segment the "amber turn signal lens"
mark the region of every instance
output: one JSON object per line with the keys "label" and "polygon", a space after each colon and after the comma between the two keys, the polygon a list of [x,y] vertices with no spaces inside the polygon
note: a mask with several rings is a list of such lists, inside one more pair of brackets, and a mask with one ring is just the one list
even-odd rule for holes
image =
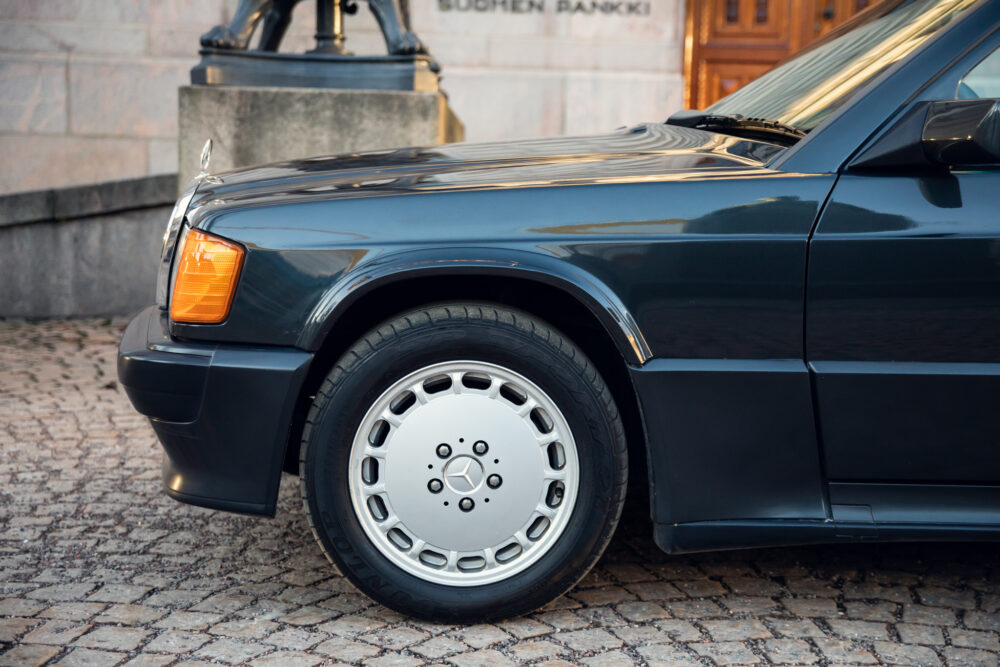
{"label": "amber turn signal lens", "polygon": [[186,237],[178,263],[170,307],[170,316],[172,320],[185,323],[216,324],[224,321],[228,315],[235,291],[241,267],[244,251],[241,246],[198,230],[191,230]]}

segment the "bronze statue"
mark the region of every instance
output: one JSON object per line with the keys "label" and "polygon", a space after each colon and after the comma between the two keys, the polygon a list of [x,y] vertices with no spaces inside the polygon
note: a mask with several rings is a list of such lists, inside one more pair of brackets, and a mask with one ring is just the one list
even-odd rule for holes
{"label": "bronze statue", "polygon": [[[230,25],[217,25],[200,38],[204,47],[228,50],[247,50],[256,27],[263,20],[259,50],[273,52],[277,50],[291,19],[292,10],[300,0],[241,0]],[[408,0],[366,0],[382,31],[390,55],[427,54],[427,49],[410,28]],[[353,14],[358,10],[354,0],[317,0],[317,53],[345,54],[342,17],[344,13]]]}
{"label": "bronze statue", "polygon": [[[201,61],[191,71],[191,83],[198,85],[328,88],[438,92],[441,68],[429,54],[423,43],[410,29],[409,0],[367,0],[370,9],[377,19],[386,42],[388,54],[357,56],[344,49],[343,15],[357,11],[359,0],[316,0],[316,48],[305,53],[279,53],[278,48],[291,20],[292,11],[301,0],[240,0],[231,24],[217,26],[201,37]],[[250,44],[259,25],[261,29],[258,48],[251,49]]]}

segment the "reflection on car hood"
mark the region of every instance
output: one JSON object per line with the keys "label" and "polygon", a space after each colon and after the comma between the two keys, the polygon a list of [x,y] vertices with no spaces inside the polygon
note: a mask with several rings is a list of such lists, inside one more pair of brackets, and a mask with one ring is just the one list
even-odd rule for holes
{"label": "reflection on car hood", "polygon": [[593,184],[597,183],[685,179],[758,170],[784,148],[773,144],[663,124],[647,124],[601,136],[484,143],[461,143],[428,148],[409,148],[303,159],[260,166],[217,174],[201,185],[189,211],[193,222],[209,213],[225,209],[280,203],[298,199],[313,201],[318,199],[373,196],[436,191]]}

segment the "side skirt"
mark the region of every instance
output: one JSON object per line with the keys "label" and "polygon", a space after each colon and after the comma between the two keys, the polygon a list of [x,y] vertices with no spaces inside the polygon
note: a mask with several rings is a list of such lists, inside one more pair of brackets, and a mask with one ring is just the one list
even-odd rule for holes
{"label": "side skirt", "polygon": [[656,524],[654,534],[655,543],[666,553],[677,554],[712,551],[855,542],[946,541],[1000,541],[1000,525],[978,526],[947,524],[879,524],[877,534],[868,534],[871,525],[827,522],[772,520],[768,521],[741,521],[701,522],[674,525]]}
{"label": "side skirt", "polygon": [[666,553],[684,553],[704,551],[866,541],[1000,541],[1000,487],[983,485],[898,484],[873,483],[833,483],[829,484],[833,518],[828,520],[765,519],[757,520],[707,521],[655,525],[654,540]]}

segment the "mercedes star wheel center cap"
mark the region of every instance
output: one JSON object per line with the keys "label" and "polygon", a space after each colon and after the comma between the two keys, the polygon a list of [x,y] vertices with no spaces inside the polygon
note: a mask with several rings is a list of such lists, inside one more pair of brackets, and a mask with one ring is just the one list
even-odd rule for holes
{"label": "mercedes star wheel center cap", "polygon": [[460,494],[471,493],[478,489],[482,484],[484,477],[483,467],[478,461],[469,456],[457,456],[446,465],[444,471],[444,478],[449,488],[453,491]]}

